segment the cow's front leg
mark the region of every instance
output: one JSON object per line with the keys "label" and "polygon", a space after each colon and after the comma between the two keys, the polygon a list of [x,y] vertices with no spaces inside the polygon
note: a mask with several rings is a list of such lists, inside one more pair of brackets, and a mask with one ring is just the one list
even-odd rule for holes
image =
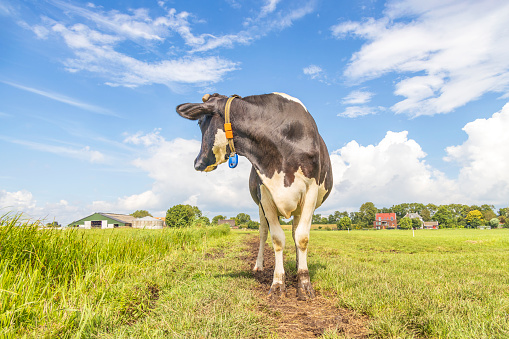
{"label": "cow's front leg", "polygon": [[270,231],[275,255],[275,264],[273,280],[269,294],[273,298],[277,298],[282,296],[286,296],[285,274],[284,270],[283,261],[283,251],[285,244],[285,235],[279,223],[272,223],[271,224],[269,220]]}
{"label": "cow's front leg", "polygon": [[268,229],[267,220],[262,208],[260,204],[259,208],[260,224],[259,232],[260,240],[259,250],[257,258],[255,265],[253,269],[254,272],[258,272],[263,270],[264,254],[264,249],[267,238],[268,233]]}
{"label": "cow's front leg", "polygon": [[283,263],[283,251],[285,244],[285,235],[283,230],[280,225],[276,206],[273,201],[271,194],[264,186],[261,186],[261,205],[269,227],[275,255],[275,265],[273,279],[269,294],[274,300],[282,296],[286,296],[285,275]]}
{"label": "cow's front leg", "polygon": [[315,209],[317,196],[317,189],[310,188],[306,193],[306,195],[303,206],[301,216],[296,229],[294,238],[296,243],[297,257],[297,296],[298,300],[306,300],[309,298],[314,298],[315,296],[314,290],[311,284],[307,262],[307,253],[312,217]]}

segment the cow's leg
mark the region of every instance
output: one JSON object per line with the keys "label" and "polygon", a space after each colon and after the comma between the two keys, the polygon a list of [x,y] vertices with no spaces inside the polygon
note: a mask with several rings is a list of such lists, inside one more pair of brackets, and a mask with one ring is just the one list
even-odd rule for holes
{"label": "cow's leg", "polygon": [[286,296],[285,275],[283,263],[283,251],[285,244],[285,235],[283,230],[280,225],[276,206],[273,201],[271,195],[263,185],[261,188],[261,202],[264,214],[267,220],[270,231],[272,241],[275,255],[275,265],[273,279],[269,294],[272,298],[277,298],[281,296]]}
{"label": "cow's leg", "polygon": [[310,280],[307,262],[307,252],[312,218],[316,205],[318,190],[319,189],[311,187],[306,193],[299,222],[295,231],[295,237],[298,261],[297,282],[297,294],[298,300],[305,300],[309,298],[314,298],[315,294],[312,286]]}
{"label": "cow's leg", "polygon": [[292,235],[294,242],[296,250],[296,269],[298,269],[299,264],[299,260],[298,245],[296,240],[295,239],[295,232],[299,223],[300,219],[300,215],[295,215],[293,216],[292,227]]}
{"label": "cow's leg", "polygon": [[260,241],[259,250],[255,266],[254,267],[253,271],[262,271],[263,269],[264,255],[264,249],[267,238],[268,233],[268,229],[267,220],[260,203],[259,209],[260,223],[259,233],[260,239]]}

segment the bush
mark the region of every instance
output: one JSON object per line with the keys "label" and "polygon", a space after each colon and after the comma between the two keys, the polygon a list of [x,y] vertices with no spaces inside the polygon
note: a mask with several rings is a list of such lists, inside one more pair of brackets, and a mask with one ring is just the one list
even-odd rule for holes
{"label": "bush", "polygon": [[167,211],[165,222],[168,227],[187,227],[191,225],[195,218],[195,212],[192,206],[179,204],[172,207]]}

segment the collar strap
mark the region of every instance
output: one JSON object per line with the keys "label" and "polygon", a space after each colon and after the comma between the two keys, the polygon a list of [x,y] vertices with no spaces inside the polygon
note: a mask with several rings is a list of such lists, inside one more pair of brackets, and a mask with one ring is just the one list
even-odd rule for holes
{"label": "collar strap", "polygon": [[232,126],[230,120],[230,109],[232,101],[238,96],[234,95],[227,100],[225,108],[225,122],[224,126],[226,137],[228,141],[232,155],[236,154],[234,145],[233,140],[233,135]]}

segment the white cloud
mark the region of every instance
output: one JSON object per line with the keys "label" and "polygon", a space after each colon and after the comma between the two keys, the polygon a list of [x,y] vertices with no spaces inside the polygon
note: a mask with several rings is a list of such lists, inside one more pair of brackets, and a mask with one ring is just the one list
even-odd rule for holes
{"label": "white cloud", "polygon": [[52,145],[36,142],[0,136],[0,139],[15,144],[21,145],[36,150],[56,154],[60,156],[65,156],[93,163],[102,163],[106,161],[106,158],[104,154],[96,150],[92,150],[89,146],[79,147]]}
{"label": "white cloud", "polygon": [[316,65],[311,65],[307,67],[306,67],[303,69],[303,73],[310,76],[313,80],[314,79],[320,76],[323,72],[322,68]]}
{"label": "white cloud", "polygon": [[118,52],[114,49],[114,45],[117,41],[118,37],[100,33],[80,24],[69,28],[57,23],[52,29],[63,37],[68,46],[75,54],[76,58],[68,59],[65,63],[69,71],[87,71],[100,74],[104,77],[109,78],[108,84],[130,87],[151,84],[163,84],[171,87],[175,83],[199,84],[208,82],[213,83],[218,81],[227,73],[237,69],[237,64],[219,57],[195,57],[191,56],[170,60],[163,60],[155,62],[145,62]]}
{"label": "white cloud", "polygon": [[479,119],[465,125],[463,129],[469,137],[462,145],[446,147],[447,155],[444,160],[458,163],[461,167],[458,179],[459,186],[465,195],[472,195],[485,202],[496,203],[508,200],[509,196],[509,118],[509,102],[498,112],[488,119]]}
{"label": "white cloud", "polygon": [[24,211],[33,209],[36,206],[36,202],[33,197],[31,193],[25,190],[22,190],[14,192],[9,192],[5,190],[0,190],[0,208],[2,211],[0,214],[1,215],[12,210],[17,211]]}
{"label": "white cloud", "polygon": [[363,106],[351,106],[346,108],[344,112],[338,114],[338,116],[349,118],[356,118],[362,116],[375,114],[379,111],[384,109],[381,107],[375,108],[377,107]]}
{"label": "white cloud", "polygon": [[351,92],[345,97],[342,99],[342,103],[348,105],[355,105],[368,103],[371,99],[373,97],[374,93],[367,91],[356,90]]}
{"label": "white cloud", "polygon": [[50,99],[83,109],[89,111],[96,113],[113,116],[119,116],[109,110],[103,108],[92,104],[85,103],[76,99],[65,96],[61,94],[38,89],[14,83],[0,80],[0,82],[19,89],[36,94],[43,96]]}
{"label": "white cloud", "polygon": [[94,210],[113,210],[130,211],[138,209],[159,210],[166,210],[174,205],[183,203],[197,205],[204,211],[209,211],[213,213],[225,213],[229,214],[241,210],[257,210],[248,190],[248,181],[251,165],[247,159],[241,158],[237,167],[233,170],[226,165],[220,166],[215,171],[208,173],[194,171],[194,161],[200,150],[201,142],[194,140],[176,139],[168,141],[159,135],[159,129],[145,135],[139,133],[126,137],[125,142],[143,147],[145,156],[135,159],[132,165],[146,172],[148,176],[154,180],[151,189],[141,193],[122,197],[113,202],[98,201],[93,203]]}
{"label": "white cloud", "polygon": [[454,194],[456,186],[454,181],[448,180],[443,173],[434,169],[425,162],[426,154],[417,142],[408,138],[408,131],[401,132],[387,132],[386,136],[376,145],[361,146],[356,141],[352,141],[342,148],[332,152],[331,157],[335,186],[329,200],[325,202],[324,209],[337,210],[336,206],[353,207],[357,210],[360,205],[367,201],[372,201],[378,206],[389,206],[403,202],[423,202],[444,203],[450,201],[461,201],[460,197]]}
{"label": "white cloud", "polygon": [[[68,72],[87,71],[106,78],[105,84],[112,86],[134,87],[153,84],[162,84],[176,90],[179,84],[191,84],[203,86],[220,81],[230,72],[239,69],[239,63],[217,56],[195,56],[200,52],[206,52],[222,47],[230,48],[238,44],[248,44],[275,30],[281,30],[290,26],[297,20],[312,12],[316,5],[314,1],[296,5],[292,3],[286,8],[276,11],[279,0],[269,0],[251,17],[244,20],[244,28],[237,32],[222,34],[203,33],[197,34],[193,32],[193,24],[204,22],[192,14],[185,11],[178,12],[175,8],[167,9],[165,2],[159,1],[159,6],[166,11],[163,16],[152,16],[147,8],[130,9],[127,14],[116,10],[105,11],[102,7],[87,3],[84,8],[63,1],[53,0],[52,4],[63,10],[72,20],[77,18],[83,21],[72,24],[55,21],[46,17],[41,18],[45,25],[20,23],[23,27],[31,30],[40,38],[48,38],[52,35],[61,36],[69,49],[74,53],[73,57],[66,59],[64,63]],[[143,58],[121,52],[132,41],[152,56]],[[191,50],[186,52],[175,39],[175,35],[181,36],[184,46]],[[161,57],[161,55],[171,55],[171,57]]]}
{"label": "white cloud", "polygon": [[489,92],[507,93],[509,88],[509,27],[506,22],[509,15],[509,3],[505,1],[473,1],[453,0],[444,2],[438,1],[397,0],[388,2],[384,17],[377,20],[371,18],[361,22],[344,22],[332,27],[332,34],[339,38],[345,38],[350,34],[368,40],[352,57],[344,73],[349,79],[358,82],[380,77],[392,72],[406,76],[396,84],[395,94],[406,97],[391,108],[397,113],[405,113],[411,116],[447,113]]}

